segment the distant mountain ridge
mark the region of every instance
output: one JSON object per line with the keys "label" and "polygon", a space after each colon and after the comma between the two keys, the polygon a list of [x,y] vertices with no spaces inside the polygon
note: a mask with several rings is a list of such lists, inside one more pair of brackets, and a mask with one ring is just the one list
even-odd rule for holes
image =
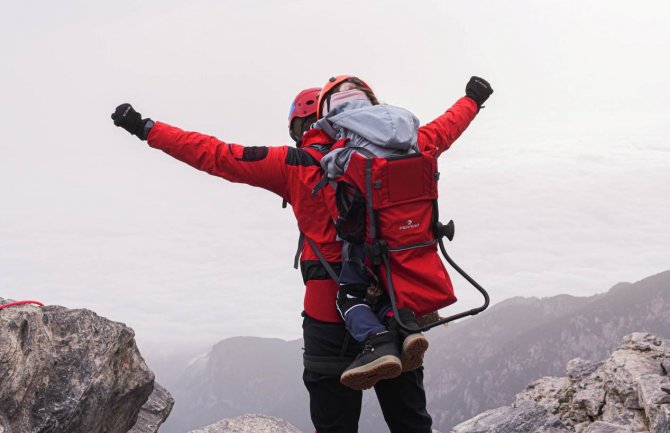
{"label": "distant mountain ridge", "polygon": [[[302,373],[302,340],[286,341],[274,338],[244,337],[233,337],[217,343],[207,355],[194,360],[181,378],[169,387],[179,390],[180,404],[176,404],[170,417],[161,429],[161,433],[181,433],[215,423],[224,418],[230,418],[254,412],[285,419],[303,429],[309,421],[309,406],[307,394],[301,381]],[[304,423],[298,424],[295,420],[302,419]]]}
{"label": "distant mountain ridge", "polygon": [[[567,361],[577,357],[593,360],[603,359],[614,349],[624,336],[633,332],[648,332],[663,338],[670,338],[670,270],[634,283],[619,283],[606,293],[588,297],[561,295],[548,298],[512,298],[499,303],[475,318],[428,333],[431,343],[426,360],[426,387],[430,412],[434,420],[434,428],[446,432],[457,424],[485,410],[509,404],[528,383],[543,376],[563,374]],[[223,418],[254,412],[281,417],[305,432],[313,431],[309,417],[308,397],[301,380],[301,340],[286,342],[282,340],[244,337],[225,340],[215,345],[207,357],[200,360],[186,372],[177,386],[169,386],[177,402],[172,414],[162,429],[161,433],[180,433],[213,423]],[[370,405],[375,393],[366,393],[360,432],[379,433],[388,432],[378,408]]]}

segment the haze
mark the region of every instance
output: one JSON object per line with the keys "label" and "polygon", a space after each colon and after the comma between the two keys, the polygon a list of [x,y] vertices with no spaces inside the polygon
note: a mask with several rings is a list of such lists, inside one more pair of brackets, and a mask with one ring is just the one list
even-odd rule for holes
{"label": "haze", "polygon": [[[514,296],[587,295],[604,291],[617,281],[635,281],[670,267],[668,216],[670,201],[669,31],[670,6],[664,1],[517,1],[513,2],[393,1],[135,1],[91,2],[66,0],[6,2],[0,21],[0,88],[0,297],[35,300],[76,308],[87,308],[134,327],[141,344],[151,347],[208,344],[235,335],[299,338],[303,287],[300,274],[291,267],[298,232],[292,213],[271,193],[205,175],[167,156],[114,127],[109,116],[118,103],[131,102],[144,116],[246,145],[288,145],[287,110],[294,95],[303,88],[322,85],[332,74],[353,73],[369,82],[383,101],[410,109],[425,123],[438,116],[461,96],[471,74],[489,79],[496,93],[464,134],[441,159],[441,215],[456,222],[456,237],[450,247],[454,259],[490,290],[494,302]],[[463,280],[455,279],[462,309],[479,302]]]}

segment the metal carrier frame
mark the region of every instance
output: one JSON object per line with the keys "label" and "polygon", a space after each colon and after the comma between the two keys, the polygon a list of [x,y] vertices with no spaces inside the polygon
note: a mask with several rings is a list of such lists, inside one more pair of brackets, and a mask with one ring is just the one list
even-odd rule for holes
{"label": "metal carrier frame", "polygon": [[[455,227],[452,219],[445,225],[438,221],[439,215],[437,200],[433,201],[433,227],[435,238],[442,254],[449,264],[474,287],[484,296],[484,302],[480,307],[472,309],[443,318],[418,328],[409,327],[401,320],[397,304],[395,291],[388,257],[389,251],[385,241],[377,237],[377,231],[375,225],[376,216],[372,204],[372,159],[367,158],[366,163],[366,183],[368,221],[370,222],[369,233],[373,239],[371,250],[376,252],[376,257],[370,257],[375,264],[383,264],[386,272],[388,291],[395,320],[402,329],[412,332],[426,331],[432,328],[464,317],[476,315],[488,308],[490,301],[487,291],[450,258],[443,243],[444,236],[451,242],[455,232]],[[415,157],[420,154],[414,154],[405,156],[397,156],[385,158],[389,161]],[[439,179],[439,173],[435,174],[435,179]]]}

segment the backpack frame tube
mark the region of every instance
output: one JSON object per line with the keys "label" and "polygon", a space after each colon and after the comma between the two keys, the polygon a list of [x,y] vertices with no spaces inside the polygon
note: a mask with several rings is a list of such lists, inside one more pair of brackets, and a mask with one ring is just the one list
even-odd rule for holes
{"label": "backpack frame tube", "polygon": [[416,329],[408,327],[400,318],[393,284],[392,275],[387,255],[382,253],[382,260],[386,271],[388,286],[387,288],[391,302],[392,310],[394,314],[394,318],[400,327],[406,331],[411,332],[421,332],[426,331],[432,328],[464,317],[476,315],[488,308],[490,301],[487,291],[480,285],[452,260],[445,249],[442,237],[438,237],[437,240],[442,254],[450,265],[472,285],[481,293],[484,298],[484,303],[480,307],[446,317]]}

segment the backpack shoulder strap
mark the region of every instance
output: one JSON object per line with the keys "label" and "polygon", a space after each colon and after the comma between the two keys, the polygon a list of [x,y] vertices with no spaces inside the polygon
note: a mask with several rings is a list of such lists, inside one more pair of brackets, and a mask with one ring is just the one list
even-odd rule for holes
{"label": "backpack shoulder strap", "polygon": [[337,274],[325,257],[321,252],[316,244],[312,239],[308,237],[300,230],[300,234],[297,251],[294,257],[294,268],[298,270],[299,264],[299,260],[301,256],[304,240],[307,240],[310,246],[319,260],[322,265],[328,274],[335,283],[339,283],[339,278]]}
{"label": "backpack shoulder strap", "polygon": [[323,157],[326,154],[331,150],[331,146],[321,145],[316,144],[308,146],[300,148],[314,158],[319,162]]}
{"label": "backpack shoulder strap", "polygon": [[[327,147],[325,152],[322,153],[318,159],[319,162],[322,159],[324,155],[334,150],[346,147],[347,142],[351,139],[348,138],[344,138],[337,141],[331,146]],[[316,196],[316,195],[322,188],[326,186],[331,179],[330,179],[324,174],[321,180],[313,187],[312,192],[312,196]]]}
{"label": "backpack shoulder strap", "polygon": [[305,238],[308,242],[321,263],[324,267],[331,278],[337,284],[339,284],[339,278],[337,274],[318,248],[315,242],[310,238],[305,236]]}
{"label": "backpack shoulder strap", "polygon": [[299,261],[302,253],[302,249],[305,237],[304,232],[300,231],[298,242],[297,250],[294,257],[294,269],[298,269],[299,267]]}

